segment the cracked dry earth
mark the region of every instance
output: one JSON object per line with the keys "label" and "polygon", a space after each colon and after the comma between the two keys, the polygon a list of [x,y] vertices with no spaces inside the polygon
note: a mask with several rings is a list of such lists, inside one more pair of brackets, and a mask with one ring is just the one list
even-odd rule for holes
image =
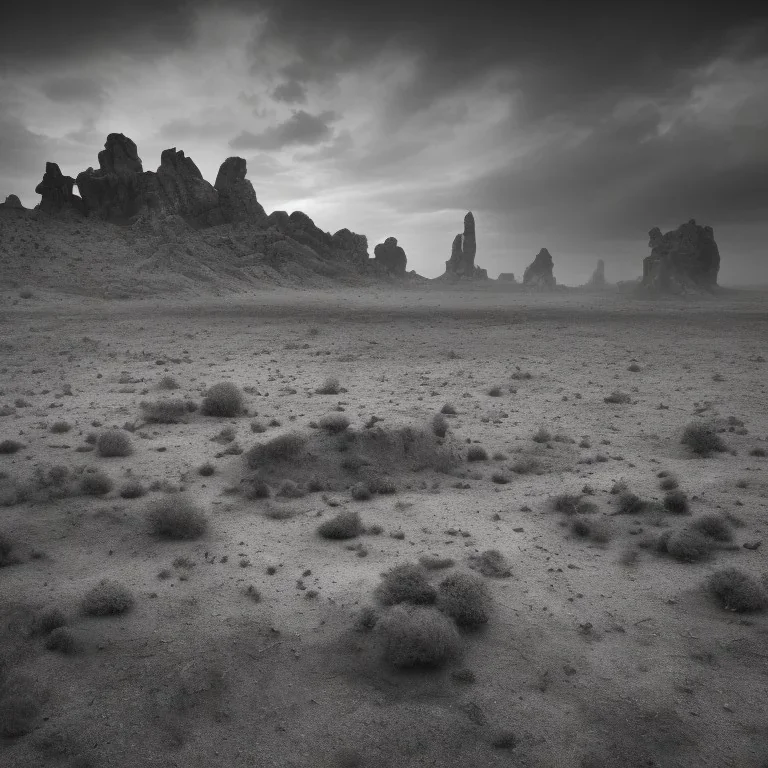
{"label": "cracked dry earth", "polygon": [[[230,300],[101,301],[42,294],[15,303],[6,295],[0,320],[0,437],[23,444],[16,453],[0,455],[0,531],[13,546],[13,558],[0,572],[2,674],[29,708],[24,733],[0,738],[0,764],[7,766],[253,766],[274,768],[421,766],[675,766],[760,768],[768,764],[766,613],[738,614],[721,608],[703,586],[714,569],[735,566],[758,578],[765,573],[767,482],[766,342],[768,322],[764,297],[653,303],[582,294],[534,296],[517,293],[426,289],[401,292],[294,292],[275,290]],[[331,489],[293,498],[248,499],[243,493],[244,458],[213,438],[229,426],[242,450],[289,430],[316,436],[312,421],[343,411],[356,435],[377,415],[376,428],[425,427],[446,402],[455,405],[446,439],[462,460],[446,473],[389,461],[387,471],[398,492],[358,502],[349,495],[356,467],[337,471]],[[388,567],[429,555],[453,558],[455,571],[468,570],[469,556],[498,549],[511,566],[508,578],[484,578],[495,606],[487,626],[462,633],[463,656],[440,670],[400,672],[383,662],[377,632],[357,629],[356,618]],[[637,545],[647,537],[691,522],[656,511],[616,516],[618,481],[648,502],[661,501],[658,472],[672,472],[690,499],[692,516],[726,514],[734,537],[701,562],[685,563]],[[209,385],[228,380],[245,390],[247,416],[210,418],[197,411],[180,424],[143,424],[139,402],[170,396],[200,402]],[[175,492],[189,493],[211,518],[207,534],[195,541],[159,541],[146,532],[146,504]],[[100,497],[18,498],[12,489],[54,466],[99,468],[115,481],[115,489]],[[105,576],[129,587],[136,604],[122,616],[88,617],[79,610],[84,593]],[[35,613],[54,606],[63,611],[80,650],[74,654],[51,651],[27,630]],[[562,493],[585,494],[607,542],[576,536],[550,499]],[[683,427],[696,419],[720,422],[729,451],[698,458],[679,442]],[[346,542],[319,538],[318,523],[348,508],[384,530]],[[134,452],[128,457],[101,458],[86,440],[90,432],[127,425]],[[142,498],[122,499],[118,490],[131,477],[154,489]],[[269,483],[303,477],[303,466],[282,465]],[[331,396],[314,392],[329,375],[338,377],[342,390]],[[469,444],[485,448],[488,459],[467,462]],[[630,395],[628,404],[605,403],[615,389]],[[170,393],[157,388],[169,374],[181,385]],[[0,718],[13,720],[8,689]],[[216,466],[210,477],[196,471],[207,460]],[[56,421],[69,422],[69,432],[50,432]],[[551,435],[540,443],[531,438],[541,427]],[[336,461],[330,437],[323,461]]]}

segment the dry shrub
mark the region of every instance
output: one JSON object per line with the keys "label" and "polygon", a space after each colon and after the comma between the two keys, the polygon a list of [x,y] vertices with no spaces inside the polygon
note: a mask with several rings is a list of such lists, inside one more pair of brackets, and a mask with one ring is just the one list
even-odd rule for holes
{"label": "dry shrub", "polygon": [[377,587],[374,594],[381,604],[389,606],[405,602],[420,605],[432,604],[436,597],[436,590],[429,584],[425,569],[415,564],[405,563],[393,567],[382,576],[381,582]]}
{"label": "dry shrub", "polygon": [[340,393],[341,389],[339,380],[335,377],[329,377],[324,381],[322,385],[315,390],[316,394],[333,395]]}
{"label": "dry shrub", "polygon": [[711,543],[703,534],[690,528],[686,528],[669,535],[668,538],[662,535],[659,539],[659,545],[674,558],[683,562],[696,562],[706,559],[711,551]]}
{"label": "dry shrub", "polygon": [[671,514],[690,514],[690,507],[687,495],[682,490],[672,490],[665,495],[663,503],[665,511]]}
{"label": "dry shrub", "polygon": [[268,484],[261,478],[254,478],[248,485],[245,494],[246,498],[250,500],[261,499],[265,499],[271,497],[271,490]]}
{"label": "dry shrub", "polygon": [[730,542],[733,538],[733,534],[730,525],[724,516],[716,513],[711,513],[702,516],[692,521],[690,528],[699,532],[706,536],[719,542]]}
{"label": "dry shrub", "polygon": [[221,382],[210,387],[205,394],[202,402],[201,413],[206,416],[221,417],[233,417],[241,414],[244,407],[244,398],[240,389],[231,382]]}
{"label": "dry shrub", "polygon": [[441,414],[435,414],[432,419],[432,430],[435,435],[440,438],[444,438],[446,436],[449,426],[447,419]]}
{"label": "dry shrub", "polygon": [[187,401],[180,399],[162,399],[152,402],[143,402],[139,404],[141,408],[144,420],[148,423],[167,424],[175,424],[185,422],[191,410],[190,406],[194,405],[191,401]]}
{"label": "dry shrub", "polygon": [[681,443],[687,446],[694,453],[705,458],[715,452],[723,452],[727,451],[727,447],[717,431],[715,426],[710,423],[694,422],[686,425],[681,439]]}
{"label": "dry shrub", "polygon": [[570,516],[578,513],[582,496],[578,494],[563,493],[549,498],[549,505],[552,511]]}
{"label": "dry shrub", "polygon": [[445,403],[440,410],[441,414],[450,415],[456,415],[457,411],[454,405],[450,403]]}
{"label": "dry shrub", "polygon": [[492,603],[490,594],[485,583],[475,576],[470,574],[458,572],[446,577],[438,586],[437,599],[437,607],[456,622],[459,626],[468,627],[477,627],[487,622],[490,616]]}
{"label": "dry shrub", "polygon": [[343,432],[350,426],[350,420],[346,415],[339,413],[334,413],[321,417],[318,421],[319,428],[331,434],[338,434]]}
{"label": "dry shrub", "polygon": [[17,738],[25,735],[33,730],[37,722],[41,709],[39,698],[34,689],[33,681],[21,675],[15,675],[4,680],[0,679],[0,736],[8,738]]}
{"label": "dry shrub", "polygon": [[161,538],[177,540],[190,540],[198,538],[204,534],[208,526],[208,520],[205,514],[188,498],[181,494],[176,494],[158,500],[149,505],[147,512],[147,519],[150,530],[153,534]]}
{"label": "dry shrub", "polygon": [[340,540],[355,538],[365,532],[360,518],[359,513],[351,511],[342,511],[332,518],[321,523],[317,530],[320,536],[327,539]]}
{"label": "dry shrub", "polygon": [[659,486],[661,490],[667,491],[671,491],[677,489],[679,485],[679,482],[677,478],[671,475],[664,475],[660,481]]}
{"label": "dry shrub", "polygon": [[277,497],[294,499],[303,498],[307,492],[294,481],[289,479],[284,479],[281,484],[275,495]]}
{"label": "dry shrub", "polygon": [[372,493],[368,484],[364,482],[360,482],[353,485],[350,490],[351,497],[355,500],[360,501],[370,500],[372,497]]}
{"label": "dry shrub", "polygon": [[11,439],[5,439],[0,442],[0,454],[14,454],[26,446],[22,442]]}
{"label": "dry shrub", "polygon": [[604,520],[591,518],[578,515],[570,518],[570,528],[573,534],[581,538],[587,538],[599,543],[606,543],[611,540],[612,533],[611,529]]}
{"label": "dry shrub", "polygon": [[84,473],[81,478],[79,486],[80,492],[85,495],[98,496],[104,495],[110,492],[114,486],[112,479],[107,475],[100,471],[92,471]]}
{"label": "dry shrub", "polygon": [[82,601],[82,609],[85,614],[93,616],[101,616],[121,614],[131,609],[135,603],[132,593],[123,585],[115,581],[104,579],[85,594]]}
{"label": "dry shrub", "polygon": [[455,624],[438,610],[430,607],[396,605],[377,621],[377,630],[384,639],[384,659],[396,668],[406,668],[421,667],[434,668],[439,667],[458,656],[461,648],[461,642]]}
{"label": "dry shrub", "polygon": [[160,380],[158,384],[158,388],[164,390],[172,390],[180,388],[180,385],[176,379],[173,376],[167,375]]}
{"label": "dry shrub", "polygon": [[215,474],[215,465],[211,462],[206,462],[198,468],[198,475],[205,477],[209,477]]}
{"label": "dry shrub", "polygon": [[646,504],[640,497],[633,493],[628,491],[624,491],[618,494],[617,505],[615,514],[622,515],[635,515],[643,513],[646,508]]}
{"label": "dry shrub", "polygon": [[362,631],[367,631],[373,629],[379,618],[379,612],[374,606],[365,606],[359,610],[355,618],[355,629]]}
{"label": "dry shrub", "polygon": [[488,455],[486,450],[481,446],[473,445],[468,449],[467,454],[467,461],[469,462],[484,461],[488,460]]}
{"label": "dry shrub", "polygon": [[37,614],[32,621],[30,629],[31,634],[36,635],[46,635],[54,630],[67,624],[67,619],[64,613],[58,608],[51,608]]}
{"label": "dry shrub", "polygon": [[768,594],[763,586],[752,577],[736,568],[726,568],[715,572],[710,577],[707,583],[707,588],[718,600],[724,608],[738,612],[746,612],[762,610],[768,605]]}
{"label": "dry shrub", "polygon": [[125,432],[117,430],[110,430],[99,434],[96,445],[98,454],[102,457],[127,457],[133,453],[133,448],[129,437]]}
{"label": "dry shrub", "polygon": [[551,433],[543,427],[541,427],[533,434],[532,439],[533,441],[539,443],[546,443],[550,441],[552,437]]}
{"label": "dry shrub", "polygon": [[287,433],[275,437],[265,443],[257,444],[245,453],[245,459],[248,466],[252,468],[256,468],[272,462],[288,461],[294,459],[302,452],[306,443],[306,438],[298,433]]}
{"label": "dry shrub", "polygon": [[610,395],[604,398],[604,402],[612,404],[627,404],[631,403],[631,396],[627,393],[622,392],[618,390],[614,390]]}
{"label": "dry shrub", "polygon": [[70,431],[72,427],[68,422],[64,421],[57,421],[50,427],[50,431],[55,434],[61,434],[66,433]]}
{"label": "dry shrub", "polygon": [[57,628],[50,632],[45,642],[45,647],[47,650],[56,651],[69,655],[73,655],[79,653],[82,649],[82,645],[80,641],[70,628],[62,626]]}
{"label": "dry shrub", "polygon": [[493,549],[489,549],[484,551],[478,555],[471,555],[469,559],[469,567],[480,572],[484,576],[495,578],[506,578],[511,576],[511,572],[506,557],[499,550]]}
{"label": "dry shrub", "polygon": [[424,568],[428,570],[437,570],[449,568],[455,566],[455,559],[448,557],[441,557],[428,555],[424,555],[419,558],[419,564]]}
{"label": "dry shrub", "polygon": [[512,465],[511,470],[517,474],[532,474],[541,472],[542,466],[541,461],[534,457],[525,457],[517,459]]}

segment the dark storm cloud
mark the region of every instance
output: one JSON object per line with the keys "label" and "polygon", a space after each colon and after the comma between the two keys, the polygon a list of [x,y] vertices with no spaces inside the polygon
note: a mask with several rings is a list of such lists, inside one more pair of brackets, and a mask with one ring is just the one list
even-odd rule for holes
{"label": "dark storm cloud", "polygon": [[278,125],[272,126],[257,134],[247,131],[243,131],[229,142],[231,148],[240,150],[248,149],[276,150],[293,145],[316,145],[333,137],[333,131],[329,123],[339,118],[333,111],[325,111],[317,115],[313,115],[303,110],[299,110],[286,120]]}
{"label": "dark storm cloud", "polygon": [[56,77],[46,81],[41,87],[42,92],[53,101],[65,103],[83,103],[100,104],[105,97],[105,93],[100,83],[95,79],[88,77],[63,76],[65,77]]}
{"label": "dark storm cloud", "polygon": [[306,89],[302,84],[295,80],[290,80],[277,86],[272,93],[272,98],[277,101],[291,104],[302,103],[306,103],[307,99]]}

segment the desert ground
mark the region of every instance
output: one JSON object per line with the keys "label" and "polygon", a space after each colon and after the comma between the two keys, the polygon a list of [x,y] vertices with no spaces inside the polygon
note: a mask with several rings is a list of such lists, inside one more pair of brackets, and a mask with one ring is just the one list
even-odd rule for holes
{"label": "desert ground", "polygon": [[[767,296],[734,291],[717,298],[640,301],[609,292],[545,294],[432,286],[402,289],[272,290],[234,297],[104,300],[35,291],[27,298],[6,290],[0,308],[0,441],[9,441],[0,458],[0,763],[4,766],[250,766],[262,768],[445,766],[764,768],[768,763],[768,612],[725,605],[707,585],[718,570],[736,567],[759,582],[767,574],[768,498]],[[427,557],[424,574],[434,588],[455,572],[470,574],[490,601],[486,619],[460,628],[458,648],[435,669],[393,666],[378,586],[389,569]],[[149,525],[158,503],[193,505],[208,519],[202,535],[185,539],[165,538]],[[248,411],[234,417],[208,416],[200,406],[210,387],[225,381],[238,386]],[[680,439],[689,423],[715,424],[726,449],[698,456]],[[141,403],[177,398],[195,404],[177,423],[149,423]],[[358,512],[363,530],[347,539],[323,538],[317,528],[341,512]],[[105,578],[124,588],[102,614],[88,610],[84,597]],[[260,447],[285,434],[304,437],[300,451],[287,459]],[[131,445],[130,455],[101,456],[99,435],[119,431]],[[689,557],[664,546],[682,530],[699,530]],[[666,506],[662,480],[677,479],[685,510]],[[494,573],[482,567],[489,549],[509,566]]]}

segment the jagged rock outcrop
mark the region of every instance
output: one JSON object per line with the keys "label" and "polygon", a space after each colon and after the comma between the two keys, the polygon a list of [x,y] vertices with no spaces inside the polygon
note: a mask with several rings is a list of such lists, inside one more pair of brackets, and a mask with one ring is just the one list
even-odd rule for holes
{"label": "jagged rock outcrop", "polygon": [[0,208],[10,210],[25,210],[19,198],[15,194],[11,194],[6,197],[5,203],[0,203]]}
{"label": "jagged rock outcrop", "polygon": [[334,247],[340,257],[359,265],[366,265],[369,259],[367,236],[354,233],[346,228],[344,228],[333,234],[332,238]]}
{"label": "jagged rock outcrop", "polygon": [[218,193],[219,206],[225,221],[231,222],[248,221],[264,222],[267,218],[266,213],[258,200],[254,189],[250,181],[245,178],[247,170],[246,161],[239,157],[229,157],[221,165],[214,183],[214,187]]}
{"label": "jagged rock outcrop", "polygon": [[64,209],[71,208],[82,211],[82,199],[73,193],[75,181],[72,177],[64,175],[57,164],[52,162],[46,162],[46,168],[42,181],[35,187],[35,192],[42,197],[39,208],[46,213],[56,213]]}
{"label": "jagged rock outcrop", "polygon": [[542,248],[536,256],[531,264],[525,269],[523,277],[523,284],[530,287],[547,289],[554,288],[556,284],[556,280],[553,274],[553,270],[554,266],[552,256],[546,248]]}
{"label": "jagged rock outcrop", "polygon": [[606,286],[605,269],[605,263],[603,259],[598,259],[597,265],[588,282],[587,285],[592,288],[603,288]]}
{"label": "jagged rock outcrop", "polygon": [[720,256],[718,247],[715,241],[712,227],[697,225],[693,218],[676,229],[663,234],[656,226],[649,233],[649,246],[652,250],[651,255],[643,260],[643,276],[640,284],[642,289],[662,293],[680,293],[710,291],[717,289],[717,280],[720,264]]}
{"label": "jagged rock outcrop", "polygon": [[445,277],[463,278],[483,279],[487,278],[487,271],[475,266],[476,246],[475,221],[472,212],[468,212],[465,216],[463,233],[457,234],[453,240],[450,259],[446,263]]}
{"label": "jagged rock outcrop", "polygon": [[404,276],[406,272],[407,257],[402,247],[397,245],[397,239],[393,237],[389,237],[382,243],[376,245],[374,249],[374,260],[384,268],[388,274],[398,276]]}
{"label": "jagged rock outcrop", "polygon": [[514,273],[500,273],[498,277],[498,281],[502,282],[517,283]]}

